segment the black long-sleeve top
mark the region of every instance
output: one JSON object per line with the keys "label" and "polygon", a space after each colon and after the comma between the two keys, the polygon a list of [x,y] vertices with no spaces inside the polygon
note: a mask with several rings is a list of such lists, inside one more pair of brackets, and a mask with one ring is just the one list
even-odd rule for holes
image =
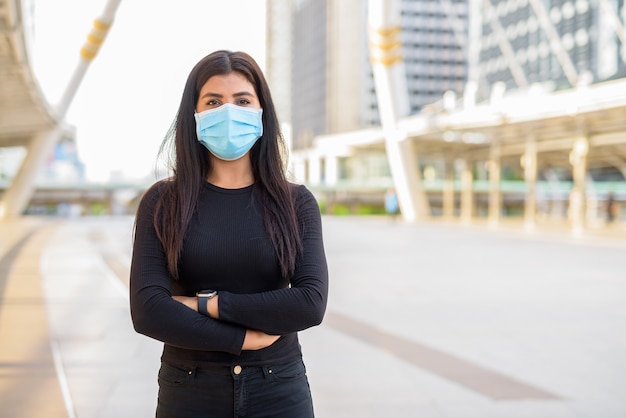
{"label": "black long-sleeve top", "polygon": [[[173,280],[168,271],[164,250],[153,226],[153,216],[161,185],[151,188],[142,199],[137,214],[131,268],[130,301],[133,324],[138,332],[164,342],[162,360],[175,364],[241,365],[277,364],[294,360],[301,356],[297,332],[321,323],[326,307],[328,288],[328,273],[322,237],[320,210],[314,197],[305,186],[294,186],[293,193],[303,247],[302,253],[297,257],[295,271],[290,279],[283,279],[273,245],[264,228],[262,209],[251,186],[239,189],[225,189],[206,183],[200,195],[198,205],[185,234],[179,265],[179,280]],[[172,299],[172,295],[193,296],[198,290],[213,289],[219,292],[219,319],[213,319],[199,313]],[[273,345],[260,350],[241,350],[247,328],[282,336]]]}

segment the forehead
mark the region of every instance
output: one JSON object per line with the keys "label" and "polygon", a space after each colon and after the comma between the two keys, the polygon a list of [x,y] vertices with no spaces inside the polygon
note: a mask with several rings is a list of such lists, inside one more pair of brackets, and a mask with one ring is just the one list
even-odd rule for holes
{"label": "forehead", "polygon": [[200,92],[200,96],[206,93],[211,92],[220,93],[238,91],[236,92],[247,91],[254,94],[255,90],[253,84],[249,82],[247,78],[241,73],[235,71],[225,74],[214,75],[207,80],[201,88]]}

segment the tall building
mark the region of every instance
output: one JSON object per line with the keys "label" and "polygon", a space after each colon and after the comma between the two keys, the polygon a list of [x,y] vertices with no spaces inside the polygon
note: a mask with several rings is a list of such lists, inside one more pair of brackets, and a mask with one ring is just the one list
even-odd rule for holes
{"label": "tall building", "polygon": [[291,120],[291,58],[292,50],[291,22],[293,11],[293,0],[266,0],[266,12],[268,21],[266,27],[267,50],[265,74],[271,90],[274,103],[280,123],[289,124]]}
{"label": "tall building", "polygon": [[327,131],[326,117],[327,65],[326,1],[305,0],[297,2],[294,11],[292,31],[292,50],[291,99],[293,139],[292,145],[294,149],[306,148],[310,145],[314,137]]}
{"label": "tall building", "polygon": [[479,46],[479,59],[473,62],[471,73],[479,87],[479,94],[487,96],[491,86],[498,82],[504,83],[507,89],[523,88],[536,83],[549,84],[550,89],[569,88],[583,82],[594,82],[626,76],[626,55],[624,22],[626,17],[625,0],[485,0],[476,2],[472,10],[472,20],[476,22],[472,34],[472,42]]}
{"label": "tall building", "polygon": [[452,91],[460,95],[463,91],[467,80],[468,66],[468,0],[402,0],[402,38],[411,113],[418,113],[424,106],[441,100],[445,91]]}
{"label": "tall building", "polygon": [[[315,136],[353,131],[379,125],[377,102],[371,66],[369,60],[367,20],[367,0],[293,0],[291,20],[291,72],[290,113],[293,132],[293,149],[309,148]],[[459,94],[463,91],[467,76],[468,0],[402,0],[402,37],[411,112],[416,113],[425,105],[440,100],[446,91],[451,90]],[[278,21],[280,14],[271,12],[274,6],[278,7],[282,0],[268,0],[268,28],[278,27],[285,24]],[[282,48],[283,40],[269,36],[268,57],[272,57],[274,48]]]}

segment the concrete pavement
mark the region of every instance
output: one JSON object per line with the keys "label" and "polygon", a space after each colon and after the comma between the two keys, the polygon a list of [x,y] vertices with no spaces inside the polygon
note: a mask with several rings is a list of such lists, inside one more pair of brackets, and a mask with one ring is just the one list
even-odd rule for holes
{"label": "concrete pavement", "polygon": [[[567,418],[626,418],[626,257],[626,233],[619,227],[575,237],[559,228],[528,233],[503,224],[499,230],[432,223],[407,225],[384,218],[346,218],[324,218],[325,240],[331,276],[331,291],[327,316],[323,325],[300,334],[318,418],[369,417],[483,418],[500,417]],[[126,283],[131,247],[132,217],[116,218],[87,218],[58,222],[27,218],[16,224],[0,223],[0,416],[13,418],[32,417],[154,417],[160,344],[134,333],[129,319]]]}

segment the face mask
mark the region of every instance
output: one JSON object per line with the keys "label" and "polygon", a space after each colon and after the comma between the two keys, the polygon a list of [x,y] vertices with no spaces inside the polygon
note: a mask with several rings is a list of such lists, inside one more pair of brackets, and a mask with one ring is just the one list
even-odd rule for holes
{"label": "face mask", "polygon": [[230,161],[239,159],[249,151],[263,132],[262,115],[262,109],[253,109],[227,103],[217,108],[204,111],[200,113],[194,113],[198,140],[214,155],[220,159]]}

